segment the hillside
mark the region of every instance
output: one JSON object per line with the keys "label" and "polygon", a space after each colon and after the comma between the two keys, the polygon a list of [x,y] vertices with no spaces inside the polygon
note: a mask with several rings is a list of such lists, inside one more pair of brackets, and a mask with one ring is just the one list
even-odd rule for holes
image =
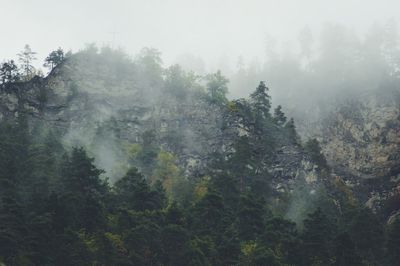
{"label": "hillside", "polygon": [[[399,210],[398,200],[400,127],[398,94],[389,95],[369,94],[350,102],[344,102],[315,128],[308,129],[317,139],[302,140],[296,129],[296,121],[285,116],[280,106],[273,110],[269,89],[264,82],[255,81],[253,92],[245,99],[230,100],[226,98],[228,81],[219,71],[201,77],[183,70],[177,64],[164,69],[158,51],[145,48],[133,61],[122,52],[104,48],[98,51],[94,46],[61,60],[45,77],[37,76],[25,81],[3,83],[0,91],[1,135],[0,162],[2,189],[0,244],[10,248],[0,253],[0,260],[12,265],[327,265],[333,261],[350,261],[356,263],[370,262],[379,265],[390,248],[383,250],[385,230],[397,230],[393,218]],[[359,235],[357,230],[365,230],[366,235]]]}

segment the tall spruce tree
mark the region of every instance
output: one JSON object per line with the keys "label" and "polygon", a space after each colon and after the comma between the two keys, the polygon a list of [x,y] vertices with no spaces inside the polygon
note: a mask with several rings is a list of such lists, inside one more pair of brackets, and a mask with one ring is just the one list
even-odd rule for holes
{"label": "tall spruce tree", "polygon": [[271,106],[270,98],[271,100],[271,98],[268,93],[269,89],[265,84],[265,82],[261,81],[259,85],[256,89],[250,96],[251,103],[255,113],[256,123],[256,124],[260,122],[268,117],[270,117],[270,113],[269,113]]}
{"label": "tall spruce tree", "polygon": [[159,184],[152,190],[145,178],[138,170],[137,168],[131,168],[126,174],[126,175],[115,183],[114,188],[117,198],[117,204],[122,207],[133,210],[141,211],[158,209],[162,208],[165,204],[165,191],[161,188]]}
{"label": "tall spruce tree", "polygon": [[287,119],[285,115],[282,110],[282,106],[280,105],[279,105],[275,108],[274,113],[274,121],[277,125],[282,126],[286,123]]}
{"label": "tall spruce tree", "polygon": [[72,229],[84,229],[91,232],[104,226],[104,204],[103,200],[108,192],[108,186],[106,182],[99,177],[104,172],[96,168],[94,164],[94,159],[89,157],[83,148],[73,148],[71,154],[65,156],[62,166],[61,186],[61,194],[62,200],[66,213],[66,217]]}
{"label": "tall spruce tree", "polygon": [[26,225],[20,194],[20,174],[24,159],[22,156],[23,142],[19,139],[18,128],[13,122],[4,121],[0,126],[0,214],[0,261],[10,265],[18,265],[25,249]]}
{"label": "tall spruce tree", "polygon": [[333,243],[336,232],[336,227],[322,211],[319,207],[316,211],[308,215],[308,216],[304,221],[304,229],[302,233],[301,238],[303,241],[303,250],[304,258],[303,265],[329,265],[333,258]]}
{"label": "tall spruce tree", "polygon": [[352,239],[356,247],[357,251],[364,259],[370,263],[377,265],[381,265],[383,256],[384,239],[383,228],[379,219],[371,210],[366,208],[362,208],[357,211],[353,216],[349,224],[349,232]]}

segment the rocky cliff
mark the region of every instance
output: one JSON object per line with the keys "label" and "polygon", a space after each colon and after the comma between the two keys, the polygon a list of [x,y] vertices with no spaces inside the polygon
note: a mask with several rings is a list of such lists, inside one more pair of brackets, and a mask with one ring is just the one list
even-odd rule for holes
{"label": "rocky cliff", "polygon": [[[151,133],[161,148],[176,155],[176,162],[188,178],[204,175],[214,153],[228,154],[234,151],[233,144],[239,137],[248,135],[251,125],[247,125],[234,114],[229,106],[211,103],[205,98],[201,88],[194,86],[183,92],[170,92],[161,77],[154,76],[141,65],[130,61],[121,57],[110,61],[110,55],[86,52],[74,55],[58,66],[45,78],[35,77],[29,82],[13,84],[3,89],[0,94],[0,119],[16,118],[23,113],[27,113],[32,127],[39,124],[57,129],[62,135],[66,146],[82,145],[94,156],[99,167],[103,168],[112,179],[118,179],[123,173],[117,170],[122,164],[129,164],[125,150],[128,145],[143,142],[143,137]],[[399,93],[394,90],[384,93],[370,92],[338,105],[336,110],[320,121],[317,127],[306,134],[315,136],[320,140],[323,151],[332,170],[331,180],[343,180],[362,202],[374,209],[385,208],[386,201],[397,197],[400,171],[400,100]],[[320,170],[303,149],[284,138],[276,137],[275,141],[277,146],[273,162],[269,163],[269,172],[276,192],[283,193],[293,190],[297,180],[304,180],[309,184],[319,184],[322,180]]]}
{"label": "rocky cliff", "polygon": [[[162,77],[150,75],[154,69],[146,70],[141,64],[135,63],[121,57],[110,61],[110,55],[84,52],[74,55],[55,68],[44,78],[36,77],[26,83],[10,84],[0,92],[0,116],[2,120],[18,117],[23,113],[27,114],[32,128],[37,125],[58,129],[66,146],[83,145],[96,159],[96,163],[114,180],[122,176],[121,165],[130,164],[125,150],[129,145],[142,142],[145,135],[154,134],[158,146],[176,156],[176,163],[188,178],[204,175],[215,153],[229,154],[234,152],[233,144],[240,137],[247,136],[252,125],[248,125],[234,113],[231,105],[218,105],[207,100],[201,87],[184,85],[185,91],[170,91]],[[321,175],[321,171],[302,147],[289,141],[278,133],[274,140],[276,147],[273,161],[268,163],[273,186],[277,193],[286,193],[294,190],[298,180],[303,180],[312,187],[324,182],[334,183],[339,179],[360,200],[372,209],[385,211],[388,216],[396,213],[400,178],[400,97],[398,91],[385,91],[385,93],[372,92],[366,93],[338,105],[335,110],[326,116],[307,132],[302,132],[316,137],[320,140],[323,152],[332,170],[332,175]],[[268,162],[258,162],[262,165]]]}
{"label": "rocky cliff", "polygon": [[344,172],[359,178],[377,178],[392,175],[397,175],[400,171],[400,93],[391,91],[383,93],[372,93],[361,95],[359,99],[351,101],[342,105],[326,120],[324,129],[321,133],[321,137],[323,141],[324,152],[331,165],[339,172]]}
{"label": "rocky cliff", "polygon": [[333,175],[342,178],[356,194],[359,199],[372,209],[385,209],[388,201],[398,196],[399,189],[400,165],[400,92],[395,90],[383,90],[381,91],[373,91],[360,94],[355,98],[350,98],[346,101],[341,102],[330,114],[319,121],[319,126],[312,129],[314,135],[320,140],[323,152],[333,170]]}
{"label": "rocky cliff", "polygon": [[[200,88],[194,87],[184,94],[170,93],[160,80],[143,70],[143,66],[120,59],[110,62],[108,56],[95,53],[77,53],[58,66],[45,78],[37,77],[26,83],[15,84],[0,92],[0,107],[2,119],[17,117],[23,112],[28,114],[29,122],[33,126],[39,123],[57,129],[62,134],[66,146],[82,145],[94,156],[99,167],[103,168],[112,179],[117,179],[122,173],[115,169],[129,161],[125,153],[126,146],[135,143],[142,143],[146,134],[154,133],[158,145],[167,151],[176,155],[177,163],[183,170],[187,177],[203,176],[212,155],[217,152],[228,154],[233,150],[232,144],[238,137],[247,135],[248,128],[235,118],[230,109],[207,101]],[[273,176],[274,184],[277,191],[291,191],[294,179],[304,179],[311,184],[318,181],[318,170],[301,147],[281,139],[278,143],[278,151],[270,172]]]}

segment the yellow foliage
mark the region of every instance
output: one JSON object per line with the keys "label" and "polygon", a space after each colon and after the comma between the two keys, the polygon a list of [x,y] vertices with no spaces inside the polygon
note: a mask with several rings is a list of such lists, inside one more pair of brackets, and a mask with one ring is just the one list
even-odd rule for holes
{"label": "yellow foliage", "polygon": [[120,235],[114,234],[110,232],[106,232],[104,235],[110,242],[115,249],[119,251],[118,252],[123,254],[127,253],[127,251],[124,245],[124,243]]}
{"label": "yellow foliage", "polygon": [[82,230],[79,231],[78,234],[79,239],[83,242],[86,247],[90,252],[94,253],[98,251],[98,246],[97,246],[95,237],[90,235],[86,233],[86,231],[82,229]]}
{"label": "yellow foliage", "polygon": [[241,253],[245,255],[247,257],[251,256],[255,251],[257,247],[257,243],[254,241],[250,241],[243,243],[241,246]]}
{"label": "yellow foliage", "polygon": [[174,163],[176,159],[174,155],[168,152],[161,150],[158,155],[157,158],[157,163],[156,168],[153,175],[156,181],[157,180],[161,180],[163,181],[169,178],[172,178],[180,175],[180,171],[179,167]]}
{"label": "yellow foliage", "polygon": [[229,110],[229,111],[234,112],[238,111],[237,110],[237,107],[235,103],[236,102],[230,101],[229,101],[227,105],[227,106]]}
{"label": "yellow foliage", "polygon": [[129,158],[132,159],[136,158],[138,154],[142,151],[142,146],[140,144],[136,143],[130,143],[125,145],[125,151]]}
{"label": "yellow foliage", "polygon": [[204,176],[201,181],[195,186],[194,191],[194,200],[197,201],[201,200],[206,194],[208,190],[208,182],[210,178],[208,176]]}
{"label": "yellow foliage", "polygon": [[153,173],[152,181],[161,180],[166,191],[168,196],[172,198],[172,192],[175,184],[176,184],[183,179],[180,168],[175,164],[176,158],[173,154],[163,150],[161,150],[157,157],[157,161],[156,168]]}

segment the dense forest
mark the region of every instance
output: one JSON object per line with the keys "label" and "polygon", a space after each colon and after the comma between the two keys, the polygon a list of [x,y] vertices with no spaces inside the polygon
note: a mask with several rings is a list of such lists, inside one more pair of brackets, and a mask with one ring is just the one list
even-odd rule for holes
{"label": "dense forest", "polygon": [[[386,92],[392,90],[397,90],[399,83],[400,36],[397,21],[392,19],[382,22],[375,22],[367,26],[362,34],[344,24],[330,23],[323,24],[320,31],[316,31],[309,27],[305,27],[292,39],[285,41],[274,35],[267,35],[263,44],[265,52],[254,58],[242,56],[236,59],[221,60],[219,66],[223,72],[230,80],[230,93],[235,97],[243,97],[246,93],[250,93],[256,80],[267,80],[272,89],[271,94],[274,98],[274,103],[283,105],[288,112],[295,118],[302,133],[309,133],[309,127],[318,127],[321,123],[321,118],[325,118],[341,104],[352,99],[358,99],[363,95],[372,91]],[[187,56],[177,61],[187,68],[196,70],[201,72],[203,68],[199,67],[195,58]]]}
{"label": "dense forest", "polygon": [[[374,212],[363,204],[342,181],[331,177],[331,170],[316,139],[302,140],[296,130],[295,120],[287,118],[280,105],[273,109],[266,82],[252,81],[257,85],[247,99],[227,100],[228,80],[219,72],[208,74],[199,83],[193,74],[184,72],[179,66],[162,69],[155,50],[146,50],[138,59],[140,65],[147,65],[147,70],[139,73],[148,84],[158,83],[169,94],[181,101],[186,101],[187,94],[192,94],[206,102],[210,108],[218,108],[223,114],[222,129],[235,124],[247,130],[233,138],[230,149],[218,150],[209,155],[206,169],[199,175],[185,175],[174,151],[159,145],[154,131],[146,130],[135,143],[122,143],[128,155],[118,170],[120,177],[111,177],[96,162],[95,154],[84,147],[66,143],[64,132],[39,119],[33,120],[21,95],[18,102],[18,112],[11,116],[3,115],[0,125],[0,261],[5,265],[281,265],[397,265],[400,260],[400,218],[387,223],[385,214]],[[313,164],[320,181],[313,185],[300,178],[294,181],[293,189],[282,192],[276,186],[275,175],[271,172],[282,146],[298,150]],[[13,61],[2,63],[0,71],[2,93],[24,95],[23,89],[41,79],[31,64],[35,54],[26,46],[19,66]],[[45,60],[52,76],[70,60],[120,52],[105,49],[99,54],[91,47],[79,53],[65,55],[61,48],[53,52]],[[301,211],[302,215],[287,215],[294,209]],[[43,92],[40,99],[45,102],[48,96]],[[184,91],[187,87],[194,88],[191,92]],[[299,206],[306,201],[307,207]]]}

